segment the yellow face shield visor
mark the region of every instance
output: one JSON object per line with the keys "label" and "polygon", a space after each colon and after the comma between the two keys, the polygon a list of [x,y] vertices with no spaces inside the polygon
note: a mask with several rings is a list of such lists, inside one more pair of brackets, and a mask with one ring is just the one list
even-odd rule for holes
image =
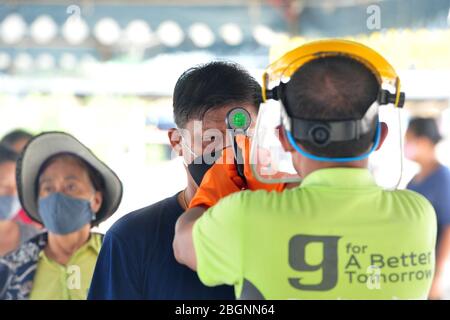
{"label": "yellow face shield visor", "polygon": [[280,83],[283,78],[289,78],[306,63],[312,60],[329,56],[337,56],[341,55],[350,57],[358,61],[371,70],[378,80],[380,86],[385,84],[395,88],[395,92],[391,93],[386,90],[381,90],[381,96],[380,105],[385,104],[393,103],[395,107],[401,108],[404,103],[404,95],[400,89],[400,79],[392,66],[377,52],[366,46],[356,42],[345,40],[320,40],[305,44],[287,53],[268,67],[265,71],[263,75],[262,91],[263,101],[271,99],[277,100],[275,91],[269,89],[270,84],[275,83]]}
{"label": "yellow face shield visor", "polygon": [[[398,187],[402,178],[403,165],[402,148],[401,110],[405,101],[405,95],[401,90],[399,77],[389,62],[377,52],[366,46],[356,42],[337,39],[317,41],[305,44],[287,53],[267,67],[263,75],[262,94],[264,102],[260,106],[253,136],[250,158],[254,175],[260,181],[265,183],[298,182],[303,178],[293,166],[291,152],[286,151],[280,143],[279,134],[279,128],[284,128],[290,143],[303,156],[318,161],[337,162],[348,162],[366,159],[370,154],[369,167],[379,185],[387,189],[394,189]],[[285,84],[307,63],[316,59],[335,56],[343,56],[356,60],[368,68],[374,74],[379,84],[379,95],[361,119],[354,119],[326,121],[299,119],[290,117],[284,104]],[[374,116],[378,122],[377,128],[372,145],[368,151],[357,156],[349,155],[342,155],[338,157],[326,157],[309,153],[296,141],[306,141],[315,142],[319,147],[325,146],[333,141],[349,141],[358,140],[356,132],[361,134],[368,131],[369,124],[373,124]],[[399,134],[390,134],[384,139],[383,148],[379,150],[381,121],[385,123],[390,129],[390,133],[399,132]],[[389,162],[389,166],[384,165]]]}

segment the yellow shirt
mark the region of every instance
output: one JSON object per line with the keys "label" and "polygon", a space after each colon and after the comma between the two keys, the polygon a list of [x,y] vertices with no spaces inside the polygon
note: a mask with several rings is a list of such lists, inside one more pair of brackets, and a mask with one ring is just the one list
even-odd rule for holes
{"label": "yellow shirt", "polygon": [[102,244],[102,237],[98,234],[91,234],[89,241],[80,248],[71,258],[67,265],[62,265],[48,258],[43,250],[41,251],[30,297],[31,300],[85,300],[87,296],[97,258]]}

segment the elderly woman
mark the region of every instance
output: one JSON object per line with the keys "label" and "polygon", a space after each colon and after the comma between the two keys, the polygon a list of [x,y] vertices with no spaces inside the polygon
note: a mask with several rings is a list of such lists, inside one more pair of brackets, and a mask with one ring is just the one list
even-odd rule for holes
{"label": "elderly woman", "polygon": [[67,134],[58,132],[49,132],[40,135],[31,140],[23,152],[19,161],[17,171],[17,181],[20,201],[27,214],[35,221],[42,223],[47,231],[23,244],[16,250],[0,259],[0,299],[85,299],[87,294],[95,265],[102,241],[102,235],[92,232],[91,228],[110,217],[119,206],[122,195],[122,184],[116,174],[75,138]]}
{"label": "elderly woman", "polygon": [[16,172],[16,165],[18,154],[14,151],[0,144],[0,257],[14,250],[20,245],[34,236],[38,233],[37,229],[30,225],[25,224],[17,219],[18,213],[21,208],[17,193],[15,174]]}

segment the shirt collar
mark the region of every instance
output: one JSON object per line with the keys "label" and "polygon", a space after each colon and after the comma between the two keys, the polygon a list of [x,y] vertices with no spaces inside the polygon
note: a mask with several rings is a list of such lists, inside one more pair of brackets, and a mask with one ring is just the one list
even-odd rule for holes
{"label": "shirt collar", "polygon": [[301,187],[321,186],[324,187],[349,188],[372,187],[378,187],[373,176],[367,168],[340,168],[328,168],[317,170],[307,175],[301,184]]}
{"label": "shirt collar", "polygon": [[87,247],[91,249],[98,255],[100,252],[101,247],[102,243],[102,237],[104,236],[98,233],[91,232],[91,236],[88,242],[87,243]]}
{"label": "shirt collar", "polygon": [[[91,250],[98,256],[99,253],[101,248],[102,242],[102,236],[101,234],[92,232],[88,241],[75,252],[72,257],[71,260],[83,253],[89,250]],[[40,250],[39,257],[47,262],[51,261],[46,255],[44,250]]]}

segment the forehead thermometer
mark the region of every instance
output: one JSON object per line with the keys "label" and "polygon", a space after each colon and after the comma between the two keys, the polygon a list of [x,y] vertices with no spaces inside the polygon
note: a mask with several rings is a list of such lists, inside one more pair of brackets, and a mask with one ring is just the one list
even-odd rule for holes
{"label": "forehead thermometer", "polygon": [[228,112],[225,121],[227,126],[227,130],[229,133],[233,141],[233,148],[235,161],[234,161],[239,175],[246,183],[246,179],[244,173],[244,162],[243,151],[238,147],[236,139],[236,135],[243,134],[241,135],[246,135],[247,131],[251,124],[251,116],[249,112],[245,109],[241,107],[236,107]]}
{"label": "forehead thermometer", "polygon": [[228,112],[226,117],[226,121],[227,129],[233,130],[234,135],[235,134],[246,134],[247,129],[250,127],[251,123],[251,116],[249,112],[245,109],[241,107],[236,107]]}

